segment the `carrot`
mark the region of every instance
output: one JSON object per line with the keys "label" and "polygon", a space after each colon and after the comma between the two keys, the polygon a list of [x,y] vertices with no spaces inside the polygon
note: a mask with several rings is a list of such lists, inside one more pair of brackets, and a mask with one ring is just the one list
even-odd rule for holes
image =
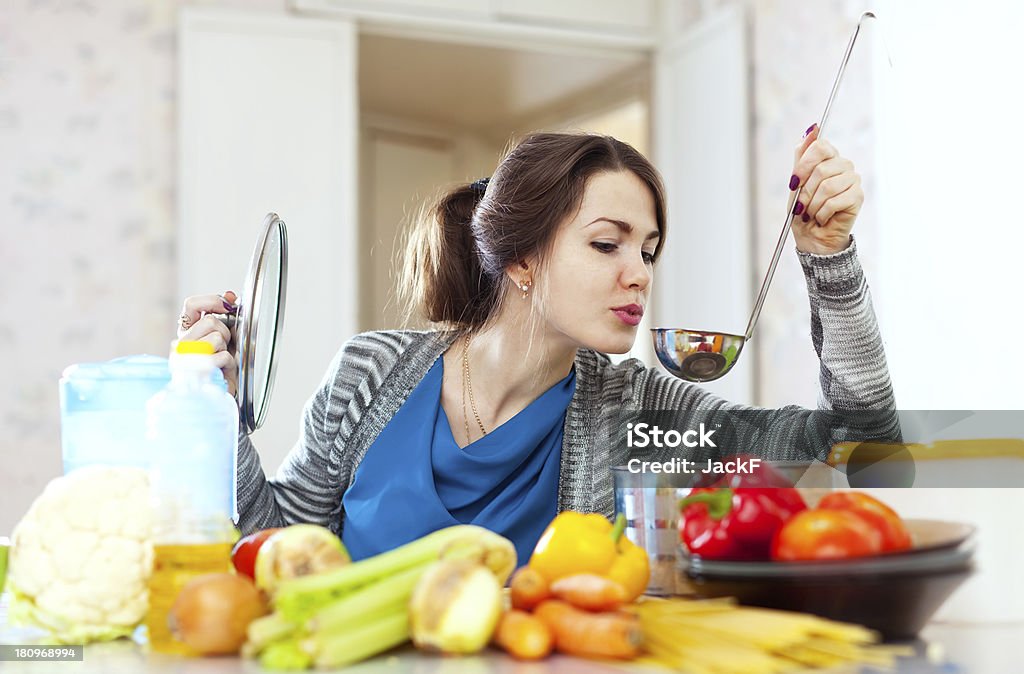
{"label": "carrot", "polygon": [[620,583],[605,577],[594,574],[582,573],[564,577],[554,582],[551,586],[551,592],[554,597],[568,602],[576,607],[592,611],[616,610],[627,600],[627,594],[625,589]]}
{"label": "carrot", "polygon": [[497,627],[494,640],[500,646],[515,658],[523,660],[535,660],[544,658],[551,652],[553,645],[553,636],[547,624],[538,618],[524,611],[514,609],[504,613]]}
{"label": "carrot", "polygon": [[510,582],[510,595],[513,608],[529,611],[542,601],[550,597],[549,587],[545,578],[536,570],[528,566],[524,566],[517,570],[513,575]]}
{"label": "carrot", "polygon": [[533,613],[546,623],[553,633],[556,649],[561,652],[578,657],[632,659],[639,654],[642,641],[642,633],[638,618],[634,615],[622,612],[593,613],[579,609],[561,600],[552,599],[542,602]]}

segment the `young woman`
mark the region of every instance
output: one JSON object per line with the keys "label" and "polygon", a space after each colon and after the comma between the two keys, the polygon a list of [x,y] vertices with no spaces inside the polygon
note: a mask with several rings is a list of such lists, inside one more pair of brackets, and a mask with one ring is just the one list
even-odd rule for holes
{"label": "young woman", "polygon": [[[354,559],[376,554],[455,522],[481,524],[510,538],[525,561],[547,523],[562,509],[613,514],[612,467],[628,460],[622,410],[671,409],[689,429],[715,411],[740,411],[752,414],[757,431],[794,447],[799,438],[818,432],[813,412],[796,407],[764,411],[732,404],[634,359],[614,366],[604,354],[628,352],[637,336],[637,325],[650,297],[654,269],[666,237],[665,199],[658,171],[632,147],[613,138],[595,135],[539,133],[523,139],[501,162],[491,178],[452,189],[410,236],[403,287],[412,303],[441,330],[373,332],[354,336],[341,349],[305,409],[301,436],[272,481],[265,478],[249,437],[240,435],[238,473],[239,525],[244,532],[301,521],[319,523],[340,533]],[[798,146],[790,189],[799,189],[793,233],[810,294],[813,342],[821,360],[822,408],[893,410],[894,400],[869,295],[850,232],[864,199],[855,168],[811,128]],[[178,337],[213,341],[228,377],[233,379],[235,362],[224,349],[229,334],[220,321],[202,315],[227,311],[223,297],[209,294],[186,299]]]}

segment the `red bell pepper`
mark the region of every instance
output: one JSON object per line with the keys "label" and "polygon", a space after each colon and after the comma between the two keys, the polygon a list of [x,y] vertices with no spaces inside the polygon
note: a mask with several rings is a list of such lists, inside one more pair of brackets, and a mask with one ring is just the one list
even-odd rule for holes
{"label": "red bell pepper", "polygon": [[739,487],[718,489],[696,488],[680,502],[680,537],[691,553],[708,559],[731,560],[769,560],[773,537],[789,518],[807,508],[797,489],[791,488],[751,488]]}

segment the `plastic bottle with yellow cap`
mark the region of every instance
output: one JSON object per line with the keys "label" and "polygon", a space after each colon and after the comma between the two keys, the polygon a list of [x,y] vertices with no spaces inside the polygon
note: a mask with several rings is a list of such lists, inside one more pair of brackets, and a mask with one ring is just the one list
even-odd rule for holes
{"label": "plastic bottle with yellow cap", "polygon": [[147,403],[147,440],[152,458],[152,486],[154,513],[154,567],[150,582],[150,609],[146,622],[150,649],[167,653],[189,654],[188,648],[174,639],[167,622],[168,613],[183,585],[196,575],[230,570],[230,551],[237,537],[233,522],[235,515],[235,481],[238,429],[238,410],[234,399],[214,380],[217,370],[213,346],[207,342],[179,341],[170,357],[171,383]]}

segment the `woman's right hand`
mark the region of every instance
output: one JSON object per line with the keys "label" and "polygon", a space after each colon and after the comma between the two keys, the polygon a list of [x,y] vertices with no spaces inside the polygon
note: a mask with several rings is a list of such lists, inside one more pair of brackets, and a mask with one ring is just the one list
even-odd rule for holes
{"label": "woman's right hand", "polygon": [[237,387],[237,361],[228,348],[231,337],[230,329],[221,320],[209,314],[232,314],[237,312],[237,295],[230,290],[221,295],[197,295],[186,298],[183,304],[177,331],[177,340],[204,341],[211,343],[215,349],[214,357],[216,365],[221,369],[226,380],[229,393],[234,397]]}

